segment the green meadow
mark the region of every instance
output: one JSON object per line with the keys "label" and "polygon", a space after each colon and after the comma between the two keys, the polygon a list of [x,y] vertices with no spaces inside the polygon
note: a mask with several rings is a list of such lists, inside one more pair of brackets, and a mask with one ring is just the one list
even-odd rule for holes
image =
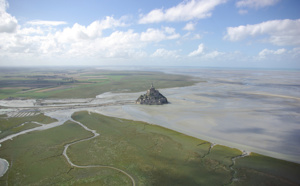
{"label": "green meadow", "polygon": [[188,86],[193,85],[196,81],[187,76],[168,74],[156,72],[112,71],[92,69],[71,68],[62,70],[57,68],[49,69],[41,69],[37,68],[29,69],[21,69],[4,69],[0,70],[0,99],[12,99],[16,98],[18,99],[23,98],[27,99],[31,98],[35,99],[54,98],[93,98],[97,95],[107,92],[137,92],[147,90],[153,81],[156,88],[166,88]]}
{"label": "green meadow", "polygon": [[22,117],[7,117],[6,115],[2,115],[2,117],[0,117],[0,131],[1,131],[0,135],[0,139],[1,139],[9,135],[20,132],[27,129],[38,127],[39,125],[32,122],[37,122],[43,124],[48,124],[56,121],[58,121],[45,115],[41,113],[34,116]]}
{"label": "green meadow", "polygon": [[[118,168],[128,173],[134,178],[136,185],[258,185],[300,185],[299,177],[300,165],[252,153],[251,155],[237,160],[233,167],[237,172],[236,176],[231,168],[232,164],[232,158],[241,155],[241,151],[224,146],[216,145],[210,150],[211,143],[195,138],[162,127],[141,122],[109,117],[93,113],[83,112],[78,112],[73,114],[72,118],[100,134],[95,138],[77,143],[70,146],[67,151],[67,155],[75,165],[106,165]],[[64,145],[93,136],[93,134],[72,121],[68,121],[64,125],[43,131],[37,131],[17,137],[13,140],[4,142],[1,148],[0,157],[7,159],[10,164],[9,170],[0,180],[0,185],[123,185],[132,185],[131,179],[118,171],[107,168],[81,168],[71,167],[63,155]],[[238,181],[232,182],[233,177]]]}

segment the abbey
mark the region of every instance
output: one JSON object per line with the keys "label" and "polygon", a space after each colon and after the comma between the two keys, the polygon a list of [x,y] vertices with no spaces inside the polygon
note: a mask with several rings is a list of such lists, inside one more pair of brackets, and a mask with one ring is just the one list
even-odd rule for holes
{"label": "abbey", "polygon": [[158,105],[167,104],[168,102],[166,97],[162,95],[159,91],[154,88],[153,83],[151,87],[149,90],[148,89],[146,94],[142,95],[136,100],[136,104],[154,105]]}

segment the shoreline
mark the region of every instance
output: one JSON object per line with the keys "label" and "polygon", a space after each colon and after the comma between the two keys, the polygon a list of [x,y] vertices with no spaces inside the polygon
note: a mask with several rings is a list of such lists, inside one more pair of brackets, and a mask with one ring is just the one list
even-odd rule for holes
{"label": "shoreline", "polygon": [[[295,156],[276,152],[239,143],[222,138],[217,138],[213,136],[209,136],[202,133],[198,133],[194,130],[185,130],[181,127],[181,123],[174,125],[173,121],[164,116],[164,113],[157,113],[156,108],[158,106],[147,106],[125,103],[125,105],[121,104],[116,104],[114,100],[123,101],[127,101],[140,94],[142,92],[134,93],[113,93],[107,92],[99,95],[94,99],[91,100],[98,104],[110,102],[112,103],[108,105],[99,105],[94,107],[92,102],[86,102],[82,101],[82,104],[78,104],[78,100],[74,98],[75,104],[70,103],[73,99],[69,99],[67,102],[60,100],[65,104],[57,105],[57,100],[44,100],[50,102],[50,105],[41,107],[37,106],[33,106],[34,108],[38,108],[47,115],[47,109],[58,112],[63,109],[64,111],[73,112],[81,110],[86,110],[102,114],[108,116],[138,121],[142,121],[164,127],[168,129],[174,130],[189,136],[226,146],[232,148],[236,148],[242,151],[244,150],[253,152],[272,157],[297,163],[300,163],[296,155]],[[163,111],[167,109],[171,110],[174,105],[179,104],[182,108],[178,108],[185,110],[186,106],[190,107],[190,105],[185,104],[185,102],[194,101],[190,95],[190,99],[174,100],[174,98],[170,99],[173,103],[159,107],[164,107]],[[20,132],[20,134],[13,134],[13,136],[9,136],[0,140],[2,142],[18,135],[32,131],[41,130],[43,126]],[[208,106],[204,104],[202,106],[204,110],[211,107],[209,104],[216,102],[214,99],[206,98],[205,97],[198,101],[209,102]],[[176,91],[179,89],[184,89],[188,87],[177,87],[175,88],[161,89],[162,92],[169,91]],[[211,127],[215,127],[210,124],[214,119],[203,119],[202,123]],[[30,107],[22,108],[32,108],[31,105],[35,100],[28,101],[24,100],[24,104]],[[185,119],[182,121],[187,125],[194,122],[195,118],[189,121]],[[188,88],[193,89],[203,84],[199,83]],[[177,99],[179,95],[172,95]],[[55,102],[55,105],[51,105],[51,101]],[[5,106],[7,106],[8,101],[5,101]],[[91,103],[93,107],[88,107]],[[175,110],[175,112],[180,112],[180,110]],[[86,99],[91,101],[90,98]],[[14,107],[14,103],[11,108]],[[19,105],[19,100],[17,105]]]}
{"label": "shoreline", "polygon": [[[199,81],[193,85],[189,86],[158,89],[162,94],[166,96],[171,103],[160,107],[135,105],[134,102],[142,92],[128,93],[115,93],[107,92],[98,95],[94,98],[78,99],[49,99],[39,100],[44,105],[37,105],[35,100],[0,100],[0,105],[12,109],[17,113],[30,108],[38,109],[41,112],[45,112],[59,110],[69,111],[74,110],[82,110],[95,111],[104,115],[115,117],[147,122],[180,132],[184,134],[226,146],[258,153],[268,156],[299,163],[296,158],[300,153],[300,148],[295,148],[298,142],[296,131],[300,130],[297,120],[300,116],[297,111],[300,107],[294,103],[300,101],[300,95],[295,91],[285,91],[288,90],[297,90],[297,83],[292,81],[296,78],[294,74],[288,74],[278,75],[273,72],[269,74],[259,71],[239,72],[231,73],[234,71],[219,70],[205,71],[196,69],[189,75],[189,70],[185,69],[181,72],[180,69],[173,72],[199,79]],[[165,73],[172,73],[170,68],[169,72],[163,71]],[[9,112],[9,109],[0,109]],[[286,77],[290,80],[281,79]]]}
{"label": "shoreline", "polygon": [[[109,106],[107,107],[90,108],[88,107],[84,108],[70,109],[64,110],[68,112],[61,113],[59,109],[55,111],[46,111],[42,112],[49,117],[57,119],[59,121],[49,124],[19,132],[20,133],[13,134],[1,139],[1,143],[2,143],[8,140],[12,140],[13,138],[26,133],[34,131],[46,130],[64,124],[66,121],[71,120],[71,115],[79,111],[84,111],[93,112],[107,116],[112,117],[123,119],[127,119],[135,121],[140,121],[145,122],[151,125],[155,125],[184,134],[184,135],[207,141],[213,144],[227,147],[240,150],[242,152],[247,152],[248,154],[255,153],[261,154],[268,157],[283,160],[300,164],[300,162],[297,156],[287,156],[289,155],[274,152],[249,146],[228,141],[207,136],[201,135],[194,133],[180,130],[180,129],[159,124],[161,122],[150,122],[144,119],[133,118],[127,111],[127,117],[121,114],[119,117],[114,115],[117,108],[111,108],[114,107],[119,107],[119,109],[124,110],[124,106]],[[5,174],[9,167],[9,164],[7,160],[0,158],[0,178]],[[110,111],[106,112],[102,109],[109,108],[115,112]]]}
{"label": "shoreline", "polygon": [[300,161],[298,156],[288,155],[271,151],[266,150],[249,146],[229,141],[225,141],[221,139],[213,138],[208,136],[200,135],[180,130],[181,129],[175,128],[170,128],[166,126],[158,124],[154,122],[150,122],[146,120],[137,119],[125,117],[119,117],[112,114],[108,114],[107,112],[102,112],[98,110],[89,110],[89,112],[94,112],[98,114],[104,115],[109,117],[113,117],[121,119],[125,119],[135,121],[142,122],[146,122],[147,124],[159,126],[165,128],[169,130],[173,130],[187,136],[195,138],[206,141],[213,144],[227,147],[240,150],[241,152],[245,151],[251,154],[251,153],[255,153],[263,155],[268,157],[282,160],[295,163],[300,164]]}

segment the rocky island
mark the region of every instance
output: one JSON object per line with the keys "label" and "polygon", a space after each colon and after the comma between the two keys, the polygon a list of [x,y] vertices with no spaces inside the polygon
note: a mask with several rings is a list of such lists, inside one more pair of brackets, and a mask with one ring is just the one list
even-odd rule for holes
{"label": "rocky island", "polygon": [[162,95],[159,91],[154,88],[153,84],[152,84],[150,89],[149,90],[148,89],[146,94],[142,95],[136,100],[136,104],[154,105],[158,105],[167,104],[168,102],[166,97]]}

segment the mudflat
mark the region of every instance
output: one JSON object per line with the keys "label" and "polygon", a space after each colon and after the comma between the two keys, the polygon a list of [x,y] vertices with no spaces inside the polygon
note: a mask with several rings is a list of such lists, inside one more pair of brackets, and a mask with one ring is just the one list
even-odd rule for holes
{"label": "mudflat", "polygon": [[[300,76],[297,71],[261,71],[211,70],[187,71],[178,70],[176,73],[191,74],[206,81],[197,84],[193,86],[167,89],[160,89],[160,92],[168,98],[170,104],[160,106],[126,105],[102,108],[97,110],[101,113],[112,116],[144,121],[166,127],[198,138],[233,147],[291,161],[299,162],[300,150],[299,146],[300,116],[300,86],[298,82]],[[135,98],[137,94],[123,94],[124,98],[127,97]],[[105,94],[107,99],[115,97],[117,95],[111,94]]]}

